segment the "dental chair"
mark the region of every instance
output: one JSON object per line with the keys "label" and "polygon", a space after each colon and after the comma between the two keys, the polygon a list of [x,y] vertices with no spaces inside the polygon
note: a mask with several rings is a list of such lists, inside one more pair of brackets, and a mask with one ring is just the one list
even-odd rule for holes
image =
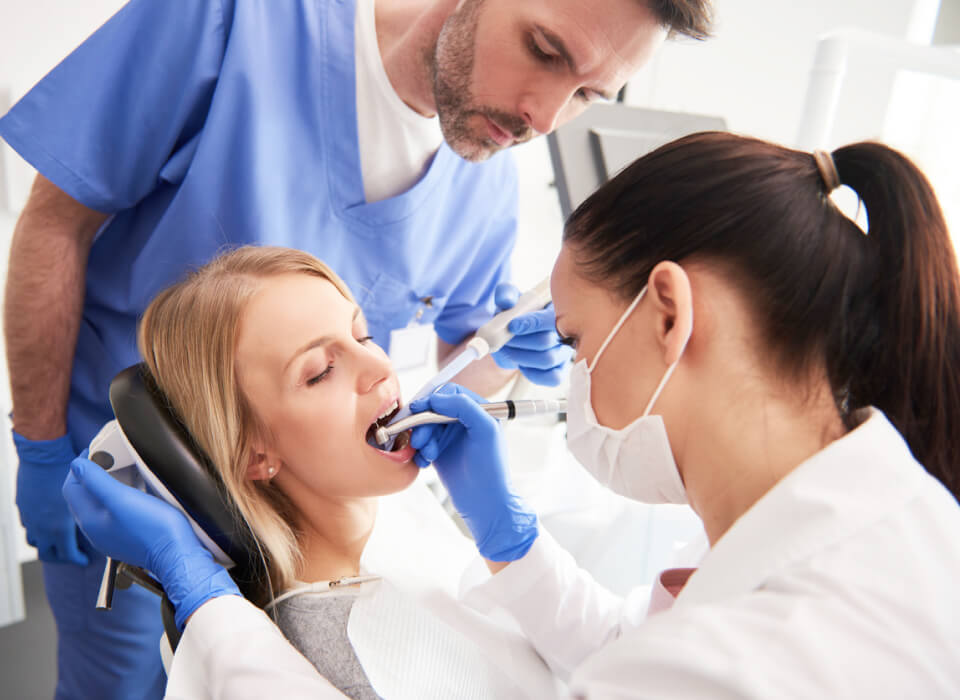
{"label": "dental chair", "polygon": [[[255,584],[266,579],[266,569],[252,538],[250,530],[238,514],[225,490],[211,474],[208,460],[174,414],[162,392],[158,389],[145,365],[138,364],[121,371],[110,384],[109,397],[116,418],[105,425],[90,444],[89,458],[121,481],[162,499],[185,514],[198,537],[220,564],[227,568],[245,597],[251,598]],[[164,629],[171,652],[175,650],[180,636],[174,621],[174,611],[160,584],[146,571],[108,558],[104,572],[97,603],[98,608],[110,610],[114,587],[126,588],[134,582],[161,596]]]}

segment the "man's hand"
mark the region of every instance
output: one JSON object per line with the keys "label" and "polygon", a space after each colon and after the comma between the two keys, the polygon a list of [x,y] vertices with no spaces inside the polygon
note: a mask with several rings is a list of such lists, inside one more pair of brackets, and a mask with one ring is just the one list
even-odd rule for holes
{"label": "man's hand", "polygon": [[70,439],[66,435],[54,440],[31,441],[14,431],[13,437],[19,459],[17,478],[16,501],[29,544],[37,548],[39,558],[43,561],[53,563],[65,563],[83,566],[88,565],[88,557],[79,547],[80,536],[75,522],[61,493],[61,486],[75,455]]}
{"label": "man's hand", "polygon": [[[499,350],[491,355],[497,365],[505,369],[518,369],[531,382],[544,386],[558,386],[566,374],[572,354],[571,349],[562,343],[556,331],[555,313],[552,304],[545,309],[521,315],[511,321],[507,329],[515,335]],[[519,296],[519,290],[512,284],[502,283],[495,289],[495,299],[499,312],[514,307]]]}

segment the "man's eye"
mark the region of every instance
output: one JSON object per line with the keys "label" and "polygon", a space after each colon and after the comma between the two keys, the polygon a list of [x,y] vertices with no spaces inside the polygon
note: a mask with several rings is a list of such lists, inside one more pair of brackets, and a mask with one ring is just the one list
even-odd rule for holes
{"label": "man's eye", "polygon": [[548,53],[541,48],[536,39],[531,36],[528,41],[529,49],[534,58],[545,63],[551,63],[556,60],[557,56],[553,54]]}
{"label": "man's eye", "polygon": [[307,379],[305,383],[308,386],[314,386],[322,381],[327,378],[330,374],[334,366],[333,364],[329,364],[326,369],[322,372],[314,376]]}

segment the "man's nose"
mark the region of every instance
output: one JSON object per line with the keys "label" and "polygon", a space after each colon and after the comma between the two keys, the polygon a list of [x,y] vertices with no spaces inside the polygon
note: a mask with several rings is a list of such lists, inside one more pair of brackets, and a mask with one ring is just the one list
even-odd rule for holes
{"label": "man's nose", "polygon": [[540,135],[552,132],[556,128],[563,112],[570,100],[571,92],[558,86],[545,86],[541,89],[527,93],[522,99],[519,111],[526,124]]}

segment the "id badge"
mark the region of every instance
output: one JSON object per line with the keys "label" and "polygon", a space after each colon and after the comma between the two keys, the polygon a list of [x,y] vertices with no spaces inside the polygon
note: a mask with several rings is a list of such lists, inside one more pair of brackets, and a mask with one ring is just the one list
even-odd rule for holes
{"label": "id badge", "polygon": [[433,324],[420,324],[415,321],[403,328],[392,330],[390,334],[389,356],[395,369],[399,371],[419,368],[425,366],[429,362],[431,349],[436,343],[436,337]]}

